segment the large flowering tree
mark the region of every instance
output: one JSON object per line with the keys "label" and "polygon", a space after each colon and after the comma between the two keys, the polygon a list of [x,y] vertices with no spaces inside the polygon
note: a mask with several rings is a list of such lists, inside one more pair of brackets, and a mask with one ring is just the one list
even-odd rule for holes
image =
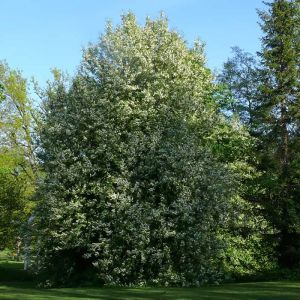
{"label": "large flowering tree", "polygon": [[169,30],[167,21],[164,17],[154,20],[147,19],[144,26],[139,26],[133,14],[123,16],[121,25],[114,28],[109,24],[98,42],[87,47],[77,75],[69,84],[65,84],[61,75],[56,72],[56,80],[48,89],[44,104],[43,127],[41,131],[41,157],[46,175],[39,191],[42,201],[35,219],[38,270],[41,274],[45,271],[53,281],[64,284],[75,278],[77,274],[96,277],[101,282],[109,284],[166,284],[194,285],[220,279],[220,254],[224,245],[219,229],[226,224],[235,185],[233,150],[238,157],[240,145],[248,137],[231,132],[241,132],[240,127],[233,128],[219,113],[213,97],[214,86],[211,73],[205,65],[202,43],[196,43],[191,49],[177,32]]}

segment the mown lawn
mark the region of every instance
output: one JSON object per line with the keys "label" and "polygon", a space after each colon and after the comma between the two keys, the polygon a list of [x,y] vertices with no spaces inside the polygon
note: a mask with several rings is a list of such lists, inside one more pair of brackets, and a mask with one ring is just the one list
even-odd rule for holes
{"label": "mown lawn", "polygon": [[55,300],[78,299],[92,300],[99,299],[107,300],[150,299],[218,299],[222,300],[235,299],[272,299],[276,300],[280,299],[285,300],[296,299],[300,299],[300,282],[290,282],[286,281],[270,282],[227,284],[216,286],[207,286],[200,288],[89,288],[66,288],[44,289],[36,288],[29,276],[22,271],[22,263],[3,261],[0,264],[0,299],[28,300],[51,299]]}

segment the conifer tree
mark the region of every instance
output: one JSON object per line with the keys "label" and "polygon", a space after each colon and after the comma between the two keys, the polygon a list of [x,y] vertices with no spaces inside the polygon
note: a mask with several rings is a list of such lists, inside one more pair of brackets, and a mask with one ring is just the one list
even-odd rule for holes
{"label": "conifer tree", "polygon": [[259,94],[260,105],[256,109],[257,121],[257,133],[259,137],[258,155],[261,169],[264,175],[262,175],[260,200],[264,204],[266,213],[280,236],[279,255],[279,262],[284,266],[294,266],[299,260],[299,254],[297,250],[297,245],[293,244],[300,228],[299,216],[300,212],[300,185],[299,160],[300,156],[299,143],[299,120],[300,101],[299,97],[300,79],[300,41],[299,36],[300,24],[299,1],[291,0],[276,0],[272,3],[265,3],[269,7],[269,11],[260,11],[259,15],[262,21],[261,26],[264,33],[262,40],[262,50],[259,54],[263,70],[265,75],[260,87]]}

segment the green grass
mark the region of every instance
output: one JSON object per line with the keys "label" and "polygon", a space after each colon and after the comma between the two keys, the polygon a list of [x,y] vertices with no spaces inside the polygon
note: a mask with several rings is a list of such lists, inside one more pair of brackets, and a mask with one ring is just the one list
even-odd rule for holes
{"label": "green grass", "polygon": [[43,289],[37,288],[28,274],[22,270],[22,263],[18,262],[7,261],[0,261],[0,299],[29,300],[51,299],[54,300],[66,300],[74,299],[93,300],[97,299],[108,300],[121,300],[160,299],[164,300],[183,299],[215,299],[226,300],[230,299],[253,300],[255,299],[284,300],[300,299],[300,282],[283,281],[251,283],[227,284],[216,286],[207,286],[200,288],[90,288],[63,288]]}
{"label": "green grass", "polygon": [[232,284],[199,288],[71,288],[49,289],[38,289],[29,284],[7,283],[0,284],[0,299],[16,299],[28,300],[51,299],[56,300],[79,299],[91,300],[98,299],[108,300],[133,299],[197,299],[218,299],[222,300],[235,299],[266,299],[283,300],[300,299],[300,282],[269,282],[267,283],[254,283]]}

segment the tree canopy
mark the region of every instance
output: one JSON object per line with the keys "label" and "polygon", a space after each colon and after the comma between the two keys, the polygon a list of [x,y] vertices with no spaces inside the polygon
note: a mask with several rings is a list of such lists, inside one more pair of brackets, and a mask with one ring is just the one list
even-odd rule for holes
{"label": "tree canopy", "polygon": [[[232,204],[232,200],[238,188],[237,177],[240,172],[238,153],[242,153],[241,140],[247,141],[247,134],[240,128],[227,120],[219,111],[214,96],[215,88],[210,70],[206,67],[202,44],[198,42],[190,49],[178,33],[169,30],[167,20],[163,17],[156,20],[147,19],[144,26],[139,26],[132,13],[122,16],[122,25],[114,27],[109,23],[98,43],[89,45],[84,53],[78,74],[68,83],[64,82],[62,74],[56,73],[56,80],[49,88],[44,103],[44,124],[41,133],[41,158],[46,176],[39,190],[43,199],[36,222],[39,239],[39,254],[37,258],[41,272],[45,270],[54,275],[51,279],[63,283],[80,269],[95,272],[101,282],[112,284],[165,284],[196,285],[209,281],[219,280],[222,276],[222,254],[226,244],[220,232],[226,227]],[[55,279],[56,264],[64,265]],[[222,139],[227,139],[228,146],[219,145]]]}
{"label": "tree canopy", "polygon": [[7,247],[15,247],[16,240],[21,240],[20,228],[24,221],[28,216],[34,205],[30,199],[33,194],[37,169],[37,164],[33,150],[32,135],[32,127],[31,104],[27,94],[27,86],[26,81],[22,76],[20,72],[13,70],[4,62],[0,62],[0,76],[1,94],[0,107],[0,249]]}

